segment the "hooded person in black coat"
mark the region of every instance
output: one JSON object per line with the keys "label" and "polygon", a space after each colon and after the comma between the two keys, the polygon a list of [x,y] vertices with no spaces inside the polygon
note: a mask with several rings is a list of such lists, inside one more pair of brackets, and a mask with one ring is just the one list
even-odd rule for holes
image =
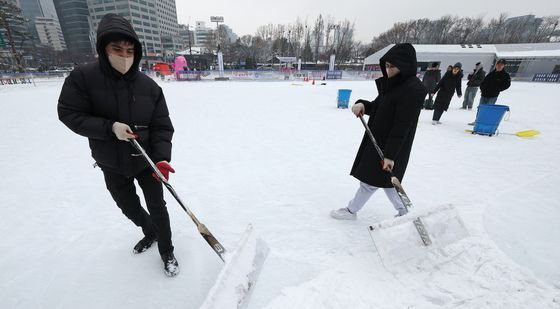
{"label": "hooded person in black coat", "polygon": [[[164,270],[167,275],[174,276],[179,270],[177,261],[174,257],[169,217],[164,201],[162,183],[154,177],[146,162],[129,143],[129,139],[136,138],[166,178],[175,170],[170,166],[173,129],[165,99],[161,88],[150,78],[138,71],[142,53],[141,44],[130,23],[121,16],[107,13],[99,23],[96,48],[99,57],[97,62],[76,67],[65,80],[58,102],[58,111],[59,119],[74,132],[88,138],[92,156],[103,172],[106,186],[112,197],[125,216],[142,229],[144,236],[133,249],[133,253],[140,253],[146,250],[157,240],[160,254],[164,263]],[[135,178],[142,189],[149,213],[142,208],[134,183]]]}
{"label": "hooded person in black coat", "polygon": [[447,111],[451,100],[456,90],[459,99],[462,95],[461,86],[461,82],[463,75],[461,68],[462,68],[462,64],[458,61],[453,67],[451,72],[447,72],[434,89],[434,93],[438,93],[434,103],[434,111],[432,121],[433,125],[442,123],[439,121],[444,111]]}
{"label": "hooded person in black coat", "polygon": [[427,92],[420,80],[416,77],[417,67],[416,53],[414,47],[409,43],[394,45],[380,60],[380,66],[384,76],[376,80],[378,95],[374,101],[358,100],[352,108],[353,113],[357,116],[365,114],[370,116],[367,124],[385,156],[386,160],[382,161],[366,133],[364,135],[350,174],[360,181],[360,187],[354,198],[350,201],[347,207],[332,211],[331,216],[337,219],[356,219],[356,212],[360,210],[375,191],[379,188],[383,188],[395,208],[399,211],[399,215],[403,215],[407,212],[391,182],[388,171],[392,171],[397,178],[402,181],[406,170],[414,138],[419,115]]}

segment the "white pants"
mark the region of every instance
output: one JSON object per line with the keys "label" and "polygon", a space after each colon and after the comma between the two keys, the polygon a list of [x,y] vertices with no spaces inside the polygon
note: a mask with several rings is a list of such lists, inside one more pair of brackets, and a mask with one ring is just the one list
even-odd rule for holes
{"label": "white pants", "polygon": [[[360,182],[360,186],[356,193],[354,197],[348,204],[347,209],[352,213],[356,213],[361,210],[366,203],[369,199],[379,188],[362,182]],[[400,198],[395,188],[382,188],[385,192],[390,201],[393,205],[396,210],[401,211],[405,209],[405,207]]]}

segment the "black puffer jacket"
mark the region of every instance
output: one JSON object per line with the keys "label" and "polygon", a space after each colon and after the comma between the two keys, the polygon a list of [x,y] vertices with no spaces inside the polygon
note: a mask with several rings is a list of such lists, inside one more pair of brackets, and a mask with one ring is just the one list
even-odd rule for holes
{"label": "black puffer jacket", "polygon": [[479,87],[482,82],[484,79],[486,74],[482,67],[478,70],[474,70],[473,73],[469,74],[467,80],[468,78],[467,86],[470,87]]}
{"label": "black puffer jacket", "polygon": [[462,71],[461,71],[454,75],[452,72],[447,72],[437,85],[433,91],[438,93],[434,102],[434,109],[443,110],[447,111],[451,100],[456,90],[458,96],[462,95],[461,87],[461,83],[463,75]]}
{"label": "black puffer jacket", "polygon": [[[405,174],[415,134],[418,118],[427,92],[420,80],[416,77],[417,67],[416,52],[411,44],[406,43],[393,46],[380,60],[380,65],[384,76],[376,80],[378,95],[375,100],[371,102],[362,100],[357,101],[365,104],[365,113],[369,115],[368,125],[386,158],[391,159],[395,161],[393,172],[401,181]],[[350,174],[363,182],[373,186],[387,188],[392,187],[388,173],[381,169],[380,158],[368,136],[364,135]],[[386,67],[386,61],[399,68],[401,72],[393,78],[387,78]]]}
{"label": "black puffer jacket", "polygon": [[[59,119],[74,132],[88,138],[92,156],[101,168],[127,176],[134,176],[148,166],[128,142],[118,140],[112,131],[113,122],[121,122],[129,125],[134,133],[138,134],[140,142],[154,162],[171,159],[171,140],[174,131],[162,90],[152,79],[139,72],[139,65],[142,55],[142,48],[137,36],[129,22],[115,14],[106,14],[100,23],[97,34],[97,42],[98,62],[76,67],[65,80],[58,102],[58,111]],[[105,52],[106,45],[116,37],[125,38],[134,42],[135,48],[133,65],[127,73],[123,75],[111,67]]]}
{"label": "black puffer jacket", "polygon": [[505,70],[499,71],[494,70],[488,74],[484,79],[480,86],[481,92],[481,96],[489,98],[498,97],[500,92],[505,90],[509,88],[511,84],[511,79],[509,74]]}

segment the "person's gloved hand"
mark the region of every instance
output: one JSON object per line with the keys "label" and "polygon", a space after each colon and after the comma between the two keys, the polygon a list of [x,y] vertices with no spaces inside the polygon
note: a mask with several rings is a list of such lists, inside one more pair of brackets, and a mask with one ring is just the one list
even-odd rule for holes
{"label": "person's gloved hand", "polygon": [[[161,161],[157,163],[156,162],[156,166],[167,181],[169,178],[169,173],[175,173],[175,171],[167,161]],[[152,173],[152,176],[158,181],[160,181],[159,177],[155,174],[157,173]]]}
{"label": "person's gloved hand", "polygon": [[352,111],[356,117],[358,117],[363,116],[365,111],[365,107],[363,103],[357,103],[352,106]]}
{"label": "person's gloved hand", "polygon": [[391,172],[394,166],[394,161],[390,159],[386,158],[383,159],[385,160],[380,161],[382,168],[385,171]]}
{"label": "person's gloved hand", "polygon": [[137,137],[137,135],[133,133],[129,126],[126,124],[118,122],[115,122],[112,126],[112,131],[116,136],[119,140],[126,141],[130,139],[138,138]]}

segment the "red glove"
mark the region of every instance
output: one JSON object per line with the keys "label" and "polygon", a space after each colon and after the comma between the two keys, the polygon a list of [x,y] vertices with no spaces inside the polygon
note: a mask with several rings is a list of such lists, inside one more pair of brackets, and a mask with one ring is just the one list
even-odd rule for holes
{"label": "red glove", "polygon": [[[170,165],[167,161],[161,161],[157,163],[156,162],[156,166],[167,181],[169,178],[169,172],[174,173],[175,173],[175,171]],[[152,176],[159,182],[160,180],[156,173],[152,173]]]}

